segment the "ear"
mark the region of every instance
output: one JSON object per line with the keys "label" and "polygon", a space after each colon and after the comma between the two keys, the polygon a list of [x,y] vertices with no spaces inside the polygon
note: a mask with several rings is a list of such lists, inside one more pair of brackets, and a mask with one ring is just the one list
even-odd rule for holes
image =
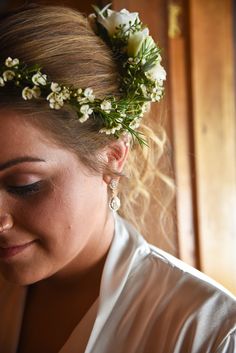
{"label": "ear", "polygon": [[[107,163],[108,167],[109,167],[113,170],[119,173],[123,170],[129,151],[129,147],[130,145],[128,136],[122,136],[117,140],[111,143],[105,148],[104,153],[104,158]],[[103,179],[108,185],[113,177],[105,172],[103,176]]]}

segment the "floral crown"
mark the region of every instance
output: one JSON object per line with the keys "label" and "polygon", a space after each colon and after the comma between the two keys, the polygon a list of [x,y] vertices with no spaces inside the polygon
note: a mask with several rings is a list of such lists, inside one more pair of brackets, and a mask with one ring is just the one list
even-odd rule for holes
{"label": "floral crown", "polygon": [[131,13],[125,9],[118,12],[112,10],[107,6],[101,10],[94,6],[95,13],[89,16],[90,21],[94,30],[111,48],[120,63],[120,71],[121,75],[120,86],[120,97],[108,96],[103,99],[96,98],[93,92],[92,88],[83,88],[70,86],[51,81],[38,64],[30,66],[16,58],[8,57],[0,68],[0,88],[11,82],[21,89],[21,93],[24,100],[43,98],[47,100],[51,109],[61,109],[65,104],[69,104],[76,112],[78,116],[78,120],[82,123],[92,118],[98,117],[102,122],[102,127],[99,132],[113,135],[118,138],[122,134],[126,132],[130,133],[133,139],[137,139],[140,144],[146,143],[142,136],[141,132],[136,131],[144,114],[148,109],[151,102],[159,101],[162,97],[164,92],[163,82],[166,78],[166,73],[164,69],[161,65],[161,57],[159,48],[149,34],[149,30],[142,23],[139,18],[138,13]]}

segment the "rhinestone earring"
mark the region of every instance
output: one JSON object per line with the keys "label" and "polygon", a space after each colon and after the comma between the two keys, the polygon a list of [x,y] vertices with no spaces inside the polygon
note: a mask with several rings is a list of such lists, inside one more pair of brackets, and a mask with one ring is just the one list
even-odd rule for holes
{"label": "rhinestone earring", "polygon": [[118,180],[114,179],[113,178],[109,184],[109,188],[112,190],[112,194],[109,202],[109,206],[112,211],[116,211],[120,208],[121,204],[119,197],[117,195]]}

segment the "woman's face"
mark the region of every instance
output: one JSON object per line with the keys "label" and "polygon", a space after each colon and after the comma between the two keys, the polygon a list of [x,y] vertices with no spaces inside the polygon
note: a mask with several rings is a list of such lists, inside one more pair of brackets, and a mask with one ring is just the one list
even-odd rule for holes
{"label": "woman's face", "polygon": [[[7,112],[0,111],[0,118],[1,124],[0,135],[0,221],[12,219],[13,223],[9,228],[0,233],[0,271],[7,280],[21,284],[30,284],[61,272],[67,268],[73,271],[73,266],[78,266],[82,269],[94,261],[108,241],[104,233],[105,224],[108,212],[107,207],[107,186],[102,175],[92,175],[73,153],[58,146],[44,133],[13,112]],[[15,253],[13,248],[23,245],[22,250]]]}

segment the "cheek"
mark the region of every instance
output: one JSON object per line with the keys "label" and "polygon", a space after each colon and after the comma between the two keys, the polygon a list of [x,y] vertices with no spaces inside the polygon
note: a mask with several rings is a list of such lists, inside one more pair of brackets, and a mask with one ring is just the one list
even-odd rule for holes
{"label": "cheek", "polygon": [[68,198],[60,198],[56,193],[45,199],[36,198],[30,202],[18,203],[15,209],[15,214],[16,220],[15,229],[21,239],[33,240],[37,240],[31,251],[25,258],[21,257],[20,261],[11,266],[1,266],[1,271],[8,280],[24,285],[36,282],[52,275],[61,269],[75,257],[83,249],[86,244],[86,238],[87,234],[82,222],[75,222],[76,217],[71,218],[72,214],[71,206],[73,201]]}
{"label": "cheek", "polygon": [[57,247],[57,243],[66,242],[73,238],[76,226],[79,231],[78,226],[84,224],[80,220],[82,211],[76,204],[75,206],[74,198],[70,198],[67,194],[63,197],[55,193],[48,197],[34,200],[33,202],[24,202],[24,206],[16,209],[16,221],[21,229],[26,232],[31,234],[31,236],[38,238],[45,247]]}
{"label": "cheek", "polygon": [[72,242],[75,247],[80,241],[81,247],[91,233],[92,233],[101,213],[102,208],[106,209],[106,200],[103,185],[92,184],[88,181],[79,184],[71,183],[70,185],[59,187],[55,187],[44,193],[33,196],[31,199],[19,201],[16,207],[15,212],[18,223],[21,228],[34,236],[39,238],[45,247],[57,249],[63,243],[68,245]]}
{"label": "cheek", "polygon": [[106,193],[106,188],[101,184],[88,185],[89,183],[78,186],[74,185],[65,187],[65,184],[60,187],[55,187],[44,193],[39,194],[27,199],[15,199],[12,203],[12,210],[15,221],[15,230],[19,235],[23,239],[31,240],[38,239],[32,253],[16,266],[7,266],[5,270],[6,274],[6,278],[10,278],[17,283],[26,284],[32,283],[47,277],[57,272],[77,256],[86,246],[90,240],[93,240],[93,235],[97,228],[103,207],[105,213],[107,208]]}
{"label": "cheek", "polygon": [[71,202],[62,198],[55,192],[52,192],[40,195],[34,195],[29,198],[20,200],[15,203],[14,211],[14,215],[18,224],[23,228],[29,228],[33,230],[48,229],[48,230],[58,226],[56,225],[60,222],[60,227],[66,227],[65,220],[69,218],[68,216],[70,209]]}

